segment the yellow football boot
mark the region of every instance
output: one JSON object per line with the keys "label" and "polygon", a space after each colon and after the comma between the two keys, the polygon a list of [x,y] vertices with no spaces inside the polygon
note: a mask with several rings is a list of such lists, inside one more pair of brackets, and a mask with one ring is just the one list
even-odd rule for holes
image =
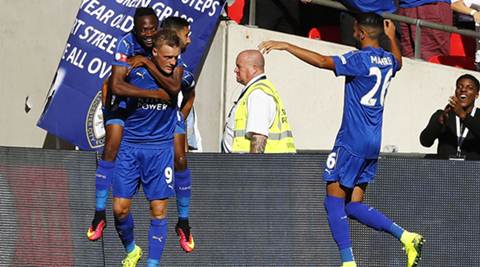
{"label": "yellow football boot", "polygon": [[350,261],[348,262],[343,262],[342,266],[340,267],[357,267],[357,265],[355,261]]}
{"label": "yellow football boot", "polygon": [[421,258],[421,253],[422,247],[425,241],[425,239],[419,234],[411,232],[405,231],[404,232],[401,237],[400,241],[401,241],[404,247],[405,252],[407,256],[407,267],[412,267],[417,266]]}
{"label": "yellow football boot", "polygon": [[142,250],[139,246],[135,245],[135,248],[129,253],[127,255],[122,261],[122,266],[125,267],[136,267],[137,263],[140,259],[142,255]]}

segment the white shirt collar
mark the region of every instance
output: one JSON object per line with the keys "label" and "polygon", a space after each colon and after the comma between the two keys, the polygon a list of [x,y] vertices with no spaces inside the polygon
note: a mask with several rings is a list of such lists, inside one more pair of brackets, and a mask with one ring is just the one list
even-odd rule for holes
{"label": "white shirt collar", "polygon": [[264,73],[262,73],[252,78],[245,86],[242,91],[243,92],[250,86],[254,83],[258,81],[260,79],[265,77],[267,75]]}

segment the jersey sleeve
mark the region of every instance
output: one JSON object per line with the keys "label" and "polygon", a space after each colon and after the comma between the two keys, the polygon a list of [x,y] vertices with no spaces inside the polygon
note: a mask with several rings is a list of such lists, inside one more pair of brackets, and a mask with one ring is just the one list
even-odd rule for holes
{"label": "jersey sleeve", "polygon": [[365,61],[366,61],[362,55],[359,51],[353,51],[343,55],[337,56],[332,57],[334,61],[335,65],[335,72],[336,76],[361,76],[370,74],[366,66]]}
{"label": "jersey sleeve", "polygon": [[391,54],[392,61],[393,65],[392,70],[393,70],[392,77],[395,77],[396,74],[399,69],[400,66],[397,60],[393,54]]}
{"label": "jersey sleeve", "polygon": [[183,92],[188,91],[195,87],[195,79],[192,73],[189,71],[185,69],[183,73],[182,81],[181,84],[181,88]]}
{"label": "jersey sleeve", "polygon": [[188,68],[187,64],[185,63],[181,57],[179,57],[177,61],[177,67],[183,67],[184,69],[183,75],[182,77],[181,88],[182,92],[186,92],[190,91],[194,86],[195,88],[195,78],[193,74]]}
{"label": "jersey sleeve", "polygon": [[128,67],[130,66],[127,61],[129,56],[130,58],[132,55],[133,45],[128,39],[126,35],[125,37],[121,38],[119,41],[115,50],[114,57],[114,59],[111,65]]}

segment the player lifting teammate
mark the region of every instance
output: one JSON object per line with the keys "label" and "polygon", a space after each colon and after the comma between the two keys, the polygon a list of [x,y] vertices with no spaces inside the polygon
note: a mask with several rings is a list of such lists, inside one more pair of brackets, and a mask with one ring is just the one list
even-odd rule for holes
{"label": "player lifting teammate", "polygon": [[[188,114],[193,103],[193,90],[194,82],[193,75],[185,69],[184,64],[179,64],[175,69],[172,75],[168,77],[161,73],[149,58],[153,44],[152,37],[157,32],[158,24],[158,19],[152,8],[138,8],[135,13],[134,20],[134,31],[126,35],[120,40],[115,55],[115,60],[112,64],[112,75],[109,79],[110,91],[105,84],[103,90],[105,107],[104,116],[106,131],[106,140],[104,150],[96,174],[96,207],[95,216],[87,233],[89,240],[94,241],[102,237],[103,230],[106,225],[105,206],[107,199],[116,155],[122,138],[125,115],[125,102],[118,98],[114,100],[114,104],[110,105],[112,93],[120,95],[135,97],[143,97],[170,100],[170,94],[180,86],[185,95],[181,111]],[[185,145],[179,146],[179,141],[185,143],[184,119],[178,119],[176,133],[183,129],[180,133],[175,135],[175,157],[177,202],[179,218],[176,229],[177,233],[180,237],[180,247],[187,252],[191,252],[194,248],[194,243],[188,222],[191,181],[190,172],[186,166]],[[136,66],[142,66],[146,67],[159,84],[169,92],[144,90],[125,81],[129,70]],[[175,21],[168,24],[170,29],[174,30],[180,38],[180,47],[183,52],[190,42],[190,33],[188,21],[178,18],[167,18],[166,21]]]}

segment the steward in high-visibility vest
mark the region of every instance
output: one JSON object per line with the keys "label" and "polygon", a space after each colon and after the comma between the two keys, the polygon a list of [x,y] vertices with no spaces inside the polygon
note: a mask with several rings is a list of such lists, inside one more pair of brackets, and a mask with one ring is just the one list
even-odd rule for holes
{"label": "steward in high-visibility vest", "polygon": [[248,113],[248,109],[247,104],[249,95],[255,90],[261,90],[272,97],[276,105],[276,113],[275,118],[271,126],[270,126],[264,153],[295,153],[296,151],[294,140],[291,129],[288,123],[287,115],[283,104],[277,91],[272,83],[266,79],[261,79],[249,86],[249,87],[243,94],[238,101],[234,118],[235,118],[234,137],[232,147],[232,152],[241,153],[246,153],[250,152],[251,140],[246,137],[246,132]]}

